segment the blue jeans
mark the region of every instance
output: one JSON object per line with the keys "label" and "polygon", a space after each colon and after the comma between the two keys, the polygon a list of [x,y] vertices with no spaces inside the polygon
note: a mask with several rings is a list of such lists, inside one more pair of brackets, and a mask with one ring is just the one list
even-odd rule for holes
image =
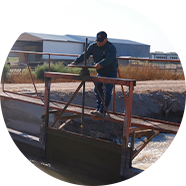
{"label": "blue jeans", "polygon": [[[103,83],[96,83],[98,89],[105,103],[106,108],[108,108],[108,107],[110,104],[111,99],[112,95],[112,91],[114,86],[113,84],[105,84],[105,91],[103,88]],[[97,92],[96,88],[93,90],[95,91],[95,95],[97,100],[96,102],[97,104],[97,108],[96,110],[100,112],[105,114],[103,103],[102,103],[100,98]],[[114,78],[118,77],[117,76],[117,71],[115,71],[111,73],[106,76],[103,77],[109,77]],[[97,74],[97,77],[102,77],[100,74]]]}

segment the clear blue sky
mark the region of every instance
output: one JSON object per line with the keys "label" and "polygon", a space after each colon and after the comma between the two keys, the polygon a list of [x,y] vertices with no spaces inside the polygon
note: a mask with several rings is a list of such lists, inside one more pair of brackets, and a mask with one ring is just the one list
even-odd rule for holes
{"label": "clear blue sky", "polygon": [[108,0],[0,0],[0,18],[1,16],[0,42],[25,32],[31,32],[52,34],[61,35],[69,34],[91,36],[95,36],[97,32],[103,30],[107,32],[109,38],[127,39],[151,45],[151,52],[157,51],[168,52],[175,52],[182,54],[186,49],[186,0]]}

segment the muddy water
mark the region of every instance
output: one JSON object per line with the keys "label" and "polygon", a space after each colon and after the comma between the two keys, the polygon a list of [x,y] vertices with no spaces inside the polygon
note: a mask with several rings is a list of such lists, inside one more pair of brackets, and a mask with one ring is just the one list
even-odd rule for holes
{"label": "muddy water", "polygon": [[[40,161],[31,160],[17,154],[14,154],[0,149],[0,185],[17,186],[62,186],[60,185],[67,186],[108,186],[109,184],[87,177],[83,175],[77,175],[69,171],[64,170],[58,171],[50,164],[46,164]],[[154,138],[133,161],[133,167],[145,170],[163,176],[165,176],[176,179],[186,182],[186,137],[183,137],[175,135],[160,134],[160,135]],[[136,139],[136,145],[140,142]]]}
{"label": "muddy water", "polygon": [[29,159],[24,157],[17,154],[14,154],[6,151],[0,150],[0,185],[3,186],[7,185],[8,186],[96,186],[102,186],[111,185],[102,181],[95,180],[92,178],[85,176],[79,174],[79,175],[73,173],[68,170],[61,170],[59,171],[49,164],[45,164],[45,163]]}
{"label": "muddy water", "polygon": [[140,153],[134,160],[133,163],[133,167],[134,167],[148,171],[159,175],[168,177],[176,179],[181,181],[186,182],[186,137],[169,134],[159,134],[159,136],[156,136]]}

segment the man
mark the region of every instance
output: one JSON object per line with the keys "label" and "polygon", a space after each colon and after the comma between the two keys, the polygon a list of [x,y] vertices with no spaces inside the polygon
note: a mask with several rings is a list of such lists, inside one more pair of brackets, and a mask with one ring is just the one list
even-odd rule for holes
{"label": "man", "polygon": [[[108,41],[107,34],[103,31],[97,33],[96,41],[89,45],[87,49],[86,58],[88,59],[90,55],[93,55],[94,63],[94,67],[96,68],[98,77],[106,77],[115,78],[117,77],[117,73],[118,63],[116,56],[116,52],[117,52],[115,47],[112,43]],[[105,107],[106,105],[107,109],[110,103],[112,94],[113,84],[109,84],[103,85],[103,83],[96,83],[97,86],[99,91],[102,96],[102,97],[105,102]],[[97,102],[97,106],[96,110],[90,113],[99,116],[104,116],[105,112],[103,104],[97,92],[96,88],[94,89]],[[75,61],[70,64],[75,65],[84,61],[84,51]]]}

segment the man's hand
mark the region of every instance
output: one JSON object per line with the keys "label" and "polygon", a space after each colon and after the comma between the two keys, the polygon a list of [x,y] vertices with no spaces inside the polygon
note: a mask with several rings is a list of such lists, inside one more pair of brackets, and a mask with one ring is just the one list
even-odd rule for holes
{"label": "man's hand", "polygon": [[101,69],[103,67],[98,63],[97,62],[94,66],[96,69],[97,70]]}
{"label": "man's hand", "polygon": [[73,61],[70,65],[76,65],[76,62]]}

